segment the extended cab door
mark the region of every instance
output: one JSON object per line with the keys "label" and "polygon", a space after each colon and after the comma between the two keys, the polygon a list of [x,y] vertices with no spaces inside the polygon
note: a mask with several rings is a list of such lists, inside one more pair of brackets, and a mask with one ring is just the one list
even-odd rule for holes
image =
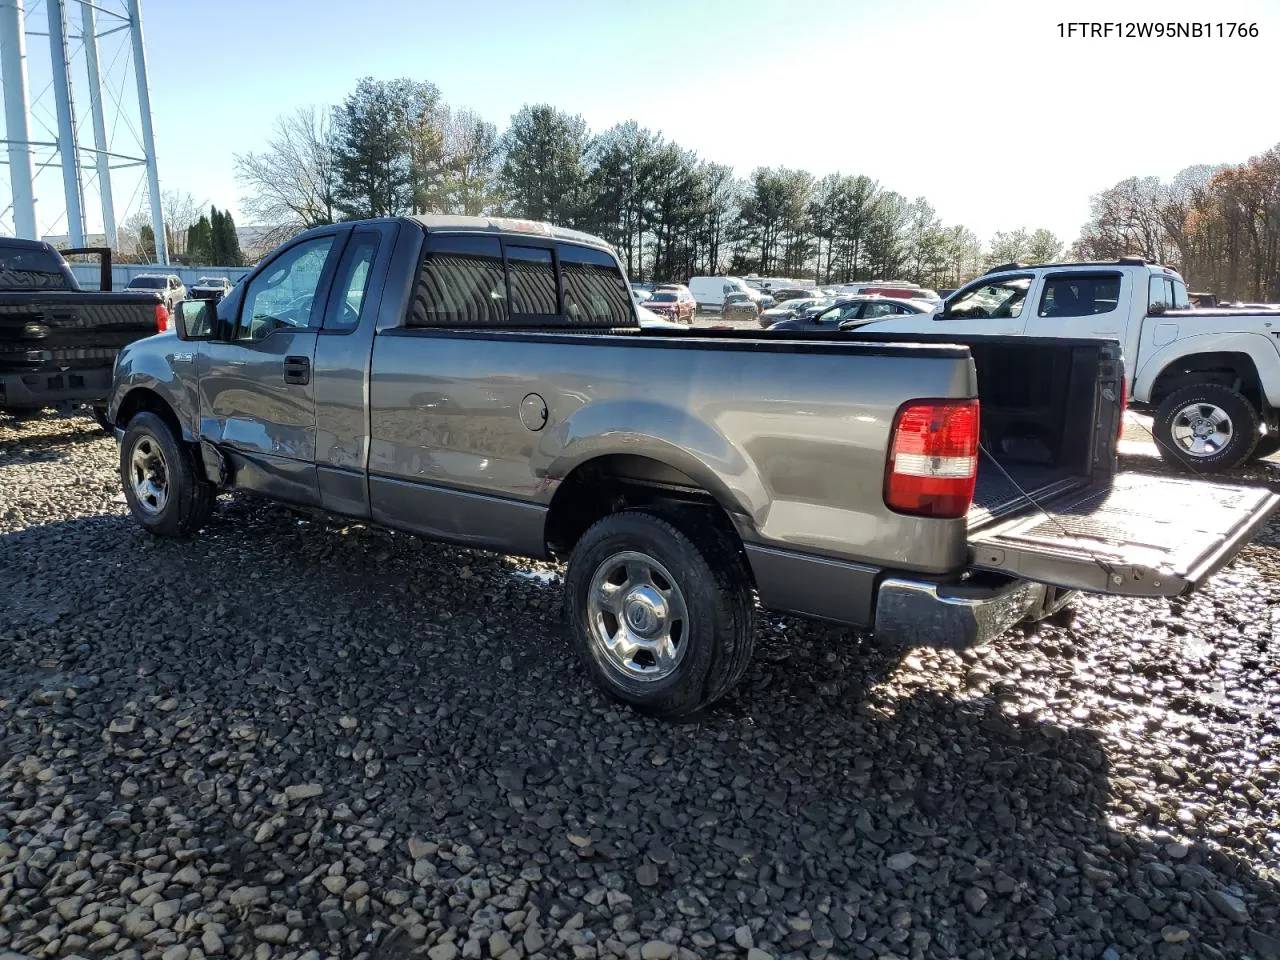
{"label": "extended cab door", "polygon": [[280,251],[257,270],[247,284],[231,316],[220,314],[220,339],[199,343],[198,376],[200,434],[229,455],[237,485],[298,503],[319,503],[315,476],[316,422],[312,367],[318,329],[321,323],[335,263],[348,230],[340,227],[328,233],[306,235]]}

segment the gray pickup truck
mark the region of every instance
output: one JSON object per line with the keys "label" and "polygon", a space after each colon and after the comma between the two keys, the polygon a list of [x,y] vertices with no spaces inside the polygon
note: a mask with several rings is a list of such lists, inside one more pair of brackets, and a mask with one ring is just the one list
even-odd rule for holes
{"label": "gray pickup truck", "polygon": [[225,300],[181,303],[174,331],[132,344],[118,358],[109,413],[120,438],[123,487],[134,518],[156,535],[188,536],[207,521],[218,489],[234,488],[472,547],[566,561],[566,607],[571,633],[592,678],[617,699],[662,718],[688,716],[725,694],[744,673],[753,649],[757,599],[763,606],[871,629],[893,642],[961,646],[988,640],[1022,618],[1049,615],[1075,591],[1170,597],[1192,589],[1229,561],[1271,514],[1278,498],[1267,490],[1116,473],[1115,447],[1124,409],[1119,346],[1099,340],[855,334],[836,341],[799,333],[644,329],[613,249],[594,237],[541,224],[480,218],[424,217],[339,224],[306,232],[272,253]]}

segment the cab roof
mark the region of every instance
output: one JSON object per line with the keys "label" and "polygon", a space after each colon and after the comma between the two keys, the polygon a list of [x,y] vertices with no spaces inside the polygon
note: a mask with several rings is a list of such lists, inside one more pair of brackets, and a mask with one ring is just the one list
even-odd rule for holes
{"label": "cab roof", "polygon": [[569,241],[594,246],[614,253],[613,247],[602,238],[586,233],[540,221],[514,218],[430,214],[413,216],[408,218],[422,227],[428,232],[469,232],[513,234],[520,233]]}

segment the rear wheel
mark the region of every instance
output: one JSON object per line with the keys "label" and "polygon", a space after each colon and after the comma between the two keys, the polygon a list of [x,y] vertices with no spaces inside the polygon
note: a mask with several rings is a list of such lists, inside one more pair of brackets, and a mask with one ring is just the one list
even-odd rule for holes
{"label": "rear wheel", "polygon": [[1162,456],[1199,473],[1215,472],[1234,468],[1246,461],[1255,447],[1258,438],[1259,418],[1251,404],[1238,392],[1220,384],[1205,384],[1185,387],[1169,395],[1159,406],[1153,422],[1153,435]]}
{"label": "rear wheel", "polygon": [[217,490],[199,474],[191,447],[176,437],[167,423],[155,413],[143,412],[134,417],[129,424],[120,447],[122,484],[127,503],[135,519],[152,534],[169,537],[191,536],[209,519]]}
{"label": "rear wheel", "polygon": [[679,719],[695,714],[727,693],[739,681],[750,659],[755,639],[754,600],[745,562],[728,533],[720,529],[701,509],[685,509],[618,512],[599,521],[584,534],[569,559],[566,581],[566,614],[579,656],[593,679],[608,695],[640,711],[664,719]]}

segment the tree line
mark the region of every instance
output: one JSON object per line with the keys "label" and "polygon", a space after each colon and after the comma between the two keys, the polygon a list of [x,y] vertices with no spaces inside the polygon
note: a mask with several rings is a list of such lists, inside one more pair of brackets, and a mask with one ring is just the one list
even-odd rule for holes
{"label": "tree line", "polygon": [[1200,165],[1186,168],[1166,184],[1155,176],[1127,178],[1092,198],[1091,216],[1071,250],[1081,259],[1107,259],[1132,253],[1178,268],[1194,290],[1206,290],[1226,299],[1271,302],[1280,301],[1280,144],[1238,165]]}
{"label": "tree line", "polygon": [[545,104],[525,105],[502,132],[472,111],[449,106],[432,83],[403,79],[383,82],[366,77],[337,107],[306,107],[279,118],[262,150],[235,156],[235,173],[244,190],[243,213],[275,229],[269,239],[276,243],[301,230],[339,220],[405,214],[445,213],[506,215],[554,222],[600,235],[616,246],[632,278],[666,280],[721,273],[793,276],[828,283],[875,278],[908,279],[933,287],[955,287],[992,262],[1057,258],[1063,244],[1047,230],[1000,232],[985,247],[969,228],[945,224],[925,198],[911,200],[865,176],[834,173],[818,178],[803,169],[760,168],[743,177],[630,120],[594,134],[582,118]]}

